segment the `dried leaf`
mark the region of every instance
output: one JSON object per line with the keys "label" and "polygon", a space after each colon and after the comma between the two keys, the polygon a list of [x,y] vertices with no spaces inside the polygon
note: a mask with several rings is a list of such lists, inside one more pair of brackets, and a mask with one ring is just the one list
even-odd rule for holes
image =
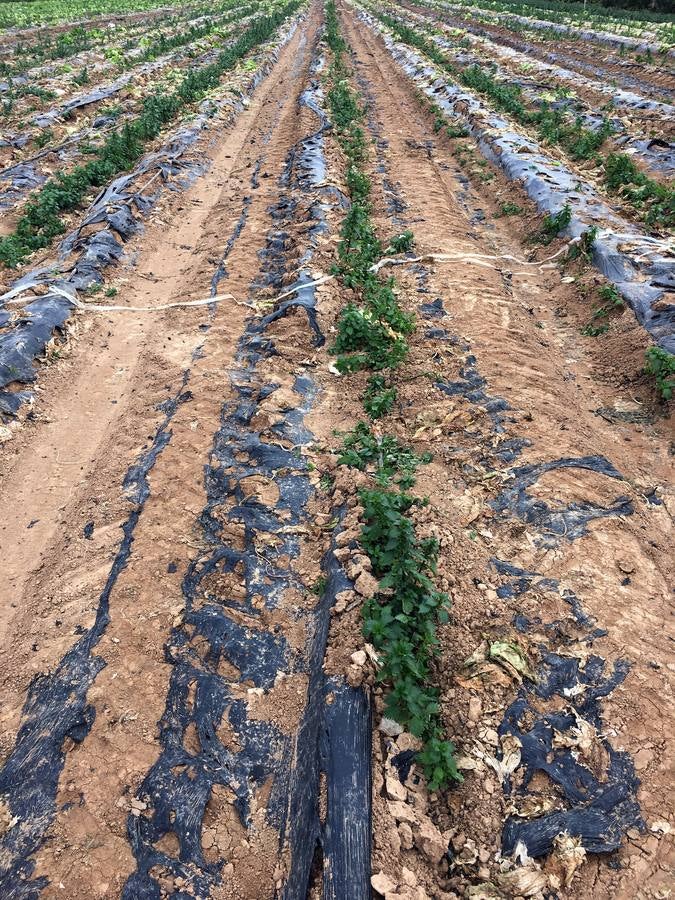
{"label": "dried leaf", "polygon": [[525,677],[536,683],[536,676],[532,670],[526,655],[520,646],[514,642],[504,641],[494,641],[489,646],[489,651],[488,655],[489,659],[494,660],[500,664],[507,672],[512,673],[519,682]]}

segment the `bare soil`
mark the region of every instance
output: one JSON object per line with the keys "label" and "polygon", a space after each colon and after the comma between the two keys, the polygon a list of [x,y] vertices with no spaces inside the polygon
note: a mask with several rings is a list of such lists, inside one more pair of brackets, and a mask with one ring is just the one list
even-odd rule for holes
{"label": "bare soil", "polygon": [[[469,141],[437,136],[429,113],[377,38],[342,4],[339,11],[353,54],[354,84],[366,99],[376,223],[383,239],[410,226],[418,255],[453,254],[455,259],[396,268],[400,304],[418,316],[411,354],[397,378],[399,397],[386,429],[434,460],[420,470],[415,491],[431,501],[416,514],[419,532],[440,539],[439,584],[452,598],[452,621],[443,627],[435,677],[441,692],[443,722],[462,762],[463,785],[429,794],[416,766],[401,781],[393,758],[418,746],[410,734],[391,735],[381,723],[383,697],[371,664],[351,659],[364,645],[356,593],[333,612],[324,669],[373,693],[373,890],[388,900],[536,896],[619,898],[667,898],[675,873],[675,810],[671,786],[674,734],[672,592],[673,422],[641,371],[647,338],[628,309],[614,318],[607,336],[582,337],[598,275],[577,267],[575,283],[562,282],[559,268],[540,268],[526,238],[538,222],[528,201],[495,170],[487,182]],[[185,578],[208,555],[205,472],[214,461],[214,439],[238,397],[242,368],[240,338],[250,322],[270,310],[276,292],[260,286],[260,274],[279,235],[278,208],[291,151],[318,127],[315,114],[299,101],[310,80],[322,15],[317,2],[239,118],[208,144],[209,170],[189,188],[162,200],[111,281],[128,307],[204,298],[228,246],[220,293],[233,296],[206,308],[77,315],[67,338],[40,368],[36,403],[0,451],[1,556],[0,605],[0,755],[8,760],[30,712],[30,687],[51,672],[92,624],[128,519],[139,503],[122,485],[127,471],[154,446],[171,398],[180,398],[170,422],[170,437],[155,460],[127,559],[109,595],[109,621],[92,657],[100,664],[86,695],[92,722],[82,739],[65,739],[55,801],[25,877],[43,879],[40,897],[119,898],[136,866],[128,821],[150,816],[153,798],[138,797],[139,787],[160,756],[177,629],[183,626]],[[601,716],[577,751],[602,783],[607,776],[607,746],[627,751],[640,783],[636,793],[645,826],[632,825],[617,852],[583,857],[562,847],[526,869],[533,884],[509,883],[500,853],[503,825],[517,803],[547,810],[562,800],[557,785],[539,770],[528,792],[512,795],[488,761],[505,749],[497,733],[523,679],[495,663],[468,670],[464,662],[487,642],[516,642],[534,668],[550,653],[605,660],[605,673],[626,661],[629,674],[600,702]],[[313,442],[300,452],[311,462],[312,495],[276,608],[254,618],[257,599],[234,573],[215,573],[204,591],[229,600],[223,607],[234,624],[269,629],[300,655],[304,652],[336,507],[347,507],[342,529],[359,534],[358,478],[335,467],[336,432],[361,420],[365,374],[342,379],[329,369],[331,334],[347,293],[330,280],[317,288],[317,312],[326,345],[314,347],[301,311],[276,320],[267,334],[276,350],[259,364],[254,387],[275,386],[249,427],[267,443],[283,442],[275,428],[288,410],[302,407],[297,380],[311,374],[317,395],[304,420]],[[193,832],[208,864],[222,866],[208,897],[255,900],[282,896],[293,862],[287,833],[267,815],[272,783],[251,787],[251,817],[244,825],[232,791],[217,783]],[[310,684],[302,669],[282,671],[269,689],[258,689],[223,664],[219,673],[252,722],[263,722],[296,745]],[[620,513],[591,515],[577,536],[497,504],[519,467],[601,457],[621,475],[617,479],[578,464],[542,471],[525,490],[524,500],[555,511],[612,509],[624,498]],[[290,224],[283,233],[284,279],[290,280],[306,248],[317,187],[303,194],[291,189]],[[330,272],[343,211],[333,205],[310,266],[317,276]],[[270,478],[252,477],[239,486],[251,503],[271,508],[286,489],[286,470]],[[160,896],[204,896],[189,865],[179,879],[158,863],[153,870]],[[532,589],[509,595],[494,559],[539,575]],[[324,185],[343,187],[344,160],[328,132]],[[212,723],[224,750],[242,751],[231,719]],[[224,508],[215,510],[234,549],[247,539]],[[207,737],[192,726],[183,735],[183,748],[197,759]],[[169,829],[155,849],[175,861],[185,850]],[[570,590],[600,632],[591,637],[570,606]],[[565,703],[557,696],[536,699],[533,716],[557,712]],[[521,217],[500,217],[500,204],[508,199],[524,207]],[[0,837],[16,824],[1,806]],[[326,473],[336,478],[330,495],[319,483]],[[364,563],[346,551],[347,569]],[[513,624],[520,616],[531,624],[524,632]],[[445,393],[438,384],[463,386]]]}

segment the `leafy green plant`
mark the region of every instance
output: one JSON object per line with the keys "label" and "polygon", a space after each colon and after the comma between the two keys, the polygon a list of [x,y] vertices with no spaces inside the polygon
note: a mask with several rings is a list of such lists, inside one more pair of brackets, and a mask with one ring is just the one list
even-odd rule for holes
{"label": "leafy green plant", "polygon": [[402,233],[391,238],[386,252],[389,254],[399,254],[411,251],[414,245],[414,235],[411,229],[407,229]]}
{"label": "leafy green plant", "polygon": [[590,322],[585,326],[581,330],[584,335],[589,336],[596,337],[605,333],[609,330],[609,324],[605,321],[599,320],[607,320],[612,313],[624,309],[624,303],[623,299],[615,286],[611,284],[605,284],[598,288],[598,297],[600,302],[595,308]]}
{"label": "leafy green plant", "polygon": [[[438,547],[434,539],[418,539],[410,511],[426,502],[403,492],[414,485],[416,466],[431,459],[427,454],[419,456],[389,435],[377,435],[362,421],[344,439],[338,462],[371,474],[378,488],[359,492],[365,515],[361,543],[379,580],[379,593],[363,605],[363,635],[375,645],[382,663],[378,678],[391,686],[386,700],[388,713],[423,741],[424,749],[418,757],[433,790],[461,778],[454,761],[452,743],[443,739],[437,691],[431,684],[431,662],[437,646],[436,624],[447,620],[448,597],[435,589],[433,581]],[[332,352],[339,354],[336,366],[344,373],[366,367],[377,371],[399,365],[409,350],[404,337],[414,329],[414,320],[398,306],[393,279],[382,282],[372,268],[384,253],[370,216],[370,181],[359,169],[367,150],[360,124],[364,112],[349,85],[343,59],[347,47],[340,33],[334,0],[328,0],[326,7],[326,40],[334,55],[330,71],[331,87],[327,94],[339,144],[348,159],[347,178],[352,204],[343,222],[335,273],[359,298],[347,304],[338,319],[338,333]],[[396,389],[388,386],[383,374],[372,375],[363,399],[366,410],[373,420],[387,414],[395,401]],[[400,253],[412,248],[413,234],[407,231],[391,240],[385,252]]]}
{"label": "leafy green plant", "polygon": [[369,380],[367,389],[363,398],[364,407],[370,418],[374,420],[382,417],[390,412],[395,402],[397,395],[397,391],[395,387],[386,388],[386,381],[384,377],[380,375],[373,375]]}
{"label": "leafy green plant", "polygon": [[469,133],[468,129],[462,126],[456,125],[448,125],[445,130],[446,136],[451,139],[456,139],[460,138],[467,137]]}
{"label": "leafy green plant", "polygon": [[51,142],[54,136],[53,130],[50,128],[45,128],[35,137],[34,142],[35,146],[39,149],[41,149]]}
{"label": "leafy green plant", "polygon": [[646,362],[645,371],[654,377],[658,393],[664,401],[668,401],[672,399],[675,388],[675,356],[662,348],[657,346],[652,346],[646,352],[645,356]]}
{"label": "leafy green plant", "polygon": [[587,262],[591,261],[593,248],[598,232],[597,226],[591,226],[581,234],[579,240],[571,245],[566,256],[567,261],[575,260],[580,258]]}
{"label": "leafy green plant", "polygon": [[642,172],[628,155],[619,153],[611,153],[604,162],[604,181],[610,191],[619,194],[637,208],[643,211],[643,217],[646,223],[665,230],[675,228],[675,189],[655,181]]}
{"label": "leafy green plant", "polygon": [[316,580],[312,586],[311,591],[314,594],[319,597],[321,597],[325,591],[327,582],[326,576],[320,576]]}
{"label": "leafy green plant", "polygon": [[381,486],[388,487],[395,483],[402,487],[411,487],[414,483],[414,473],[419,464],[431,462],[431,454],[418,455],[408,447],[401,445],[396,438],[388,435],[377,437],[365,423],[359,422],[353,430],[344,436],[342,449],[337,462],[364,471],[374,467],[375,471],[374,477]]}
{"label": "leafy green plant", "polygon": [[566,204],[563,208],[556,213],[552,215],[548,213],[544,216],[541,228],[531,236],[532,242],[547,245],[551,243],[570,223],[572,213],[570,205]]}
{"label": "leafy green plant", "polygon": [[297,8],[299,0],[291,1],[272,14],[259,17],[235,42],[220,53],[215,62],[189,71],[172,94],[153,94],[146,98],[139,116],[111,134],[97,151],[95,158],[66,174],[59,173],[36,192],[27,204],[12,233],[0,238],[0,261],[9,267],[17,267],[33,252],[48,246],[54,238],[63,233],[66,227],[62,214],[79,206],[93,187],[101,187],[118,174],[131,168],[143,153],[144,146],[158,135],[166,124],[175,119],[183,108],[203,98],[207,91],[216,86],[224,73],[229,70],[254,47],[269,39],[281,22]]}
{"label": "leafy green plant", "polygon": [[517,204],[509,201],[500,203],[500,216],[510,216],[519,215],[523,213],[523,208]]}
{"label": "leafy green plant", "polygon": [[88,68],[85,66],[73,79],[74,83],[80,86],[83,86],[89,83],[90,79]]}
{"label": "leafy green plant", "polygon": [[589,323],[581,329],[581,333],[590,337],[597,337],[608,332],[610,326],[606,323],[602,324],[597,324]]}
{"label": "leafy green plant", "polygon": [[452,743],[442,740],[437,689],[431,686],[431,662],[437,650],[436,623],[448,621],[448,597],[434,587],[433,578],[439,548],[434,538],[419,539],[408,513],[420,501],[406,493],[381,490],[361,491],[365,523],[361,536],[361,545],[370,558],[375,576],[379,578],[379,593],[365,603],[363,613],[363,635],[374,644],[382,663],[378,678],[393,685],[386,698],[386,712],[424,742],[424,749],[419,759],[434,789],[461,778],[455,764]]}

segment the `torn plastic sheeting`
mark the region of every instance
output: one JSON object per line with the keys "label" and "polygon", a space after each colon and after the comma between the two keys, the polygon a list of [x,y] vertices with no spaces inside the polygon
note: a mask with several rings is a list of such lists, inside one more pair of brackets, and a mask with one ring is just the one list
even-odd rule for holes
{"label": "torn plastic sheeting", "polygon": [[586,534],[588,523],[599,518],[631,515],[635,511],[631,502],[627,496],[618,496],[610,507],[605,507],[586,501],[574,502],[554,508],[542,500],[533,498],[527,491],[547,472],[562,468],[582,468],[613,479],[623,480],[623,476],[603,457],[599,456],[573,458],[566,457],[544,463],[531,463],[511,470],[513,478],[495,499],[490,501],[490,506],[501,515],[514,516],[539,530],[534,542],[540,547],[555,547],[562,538],[572,542]]}
{"label": "torn plastic sheeting", "polygon": [[[506,423],[512,423],[516,420],[512,416],[506,415],[512,409],[504,398],[490,396],[486,391],[487,381],[479,372],[476,357],[470,351],[470,345],[455,335],[450,335],[443,327],[426,330],[425,337],[435,340],[447,340],[466,354],[459,371],[459,380],[452,381],[448,380],[434,382],[434,386],[448,396],[461,396],[470,403],[484,409],[492,425],[493,434],[501,436],[506,433]],[[522,450],[531,445],[529,440],[516,437],[500,439],[492,454],[503,463],[511,463],[520,456]],[[429,303],[420,304],[419,310],[428,318],[440,318],[447,315],[440,297]],[[415,265],[414,269],[418,276],[418,282],[423,285],[419,290],[423,293],[428,292],[426,285],[427,270],[421,265]],[[487,453],[482,459],[486,464],[490,464]]]}
{"label": "torn plastic sheeting", "polygon": [[[654,139],[634,140],[633,145],[644,154],[648,152],[654,168],[658,168],[665,174],[671,176],[675,174],[675,144],[659,138]],[[620,145],[623,140],[621,137],[617,141]]]}
{"label": "torn plastic sheeting", "polygon": [[[34,83],[45,78],[61,74],[64,61],[57,59],[31,66],[25,74],[12,75],[10,82],[0,82],[0,93],[7,91],[18,84]],[[73,70],[86,66],[90,71],[94,70],[97,74],[115,68],[115,62],[100,62],[101,46],[92,45],[79,50],[75,55],[68,57],[68,64]],[[133,39],[142,37],[151,23],[151,18],[146,22],[139,22],[138,26],[134,25],[124,38],[124,43]],[[206,15],[190,20],[191,25],[199,25],[215,17]],[[3,38],[9,38],[13,30],[15,38],[21,41],[21,30],[17,31],[12,29],[3,31]],[[128,55],[132,58],[143,53],[144,47],[138,46],[129,50]],[[157,15],[163,16],[166,11],[171,11],[171,7],[156,7]],[[89,19],[79,23],[70,22],[68,27],[74,27],[78,24],[91,25],[93,20]],[[120,41],[116,42],[114,32],[112,46],[120,49]],[[174,18],[173,23],[179,27],[184,23],[178,18]],[[146,11],[146,15],[151,15],[153,11]],[[163,24],[173,24],[169,22]]]}
{"label": "torn plastic sheeting", "polygon": [[[55,815],[58,784],[65,761],[64,740],[68,738],[80,744],[89,732],[94,720],[94,708],[87,703],[87,691],[106,662],[95,652],[109,622],[109,600],[117,579],[129,560],[134,534],[142,509],[141,501],[132,511],[122,527],[123,536],[98,603],[94,624],[90,629],[77,631],[83,636],[65,655],[53,673],[36,677],[30,685],[15,743],[0,770],[0,791],[15,822],[3,832],[0,842],[4,865],[0,873],[0,894],[8,900],[35,900],[48,883],[46,876],[31,880],[35,865],[33,857]],[[165,418],[157,430],[151,447],[140,459],[132,476],[138,496],[143,499],[149,495],[148,477],[157,457],[156,447],[166,445],[170,436],[169,427],[189,375],[186,371],[180,393],[169,406]]]}
{"label": "torn plastic sheeting", "polygon": [[370,900],[370,858],[372,827],[371,813],[372,719],[369,695],[362,689],[353,689],[337,679],[330,679],[327,686],[328,694],[324,717],[323,767],[327,774],[327,814],[322,837],[324,883],[323,888],[323,900]]}
{"label": "torn plastic sheeting", "polygon": [[[11,184],[4,190],[0,194],[0,209],[9,209],[24,195],[40,186],[47,180],[47,176],[36,172],[34,167],[30,162],[13,167],[11,175]],[[0,180],[7,180],[10,176],[6,176],[3,172],[0,176]]]}
{"label": "torn plastic sheeting", "polygon": [[[80,630],[82,637],[64,657],[53,674],[37,678],[30,687],[15,744],[0,772],[0,790],[17,822],[3,833],[1,841],[5,867],[0,875],[0,893],[9,900],[34,900],[47,883],[46,876],[30,881],[35,865],[33,855],[40,846],[45,832],[53,820],[58,782],[65,761],[64,740],[67,736],[77,743],[85,738],[93,722],[94,709],[87,704],[87,691],[106,662],[94,652],[109,622],[109,598],[117,579],[129,560],[134,532],[149,492],[148,476],[160,452],[169,440],[171,419],[180,404],[189,400],[191,395],[185,388],[189,378],[189,370],[177,396],[164,405],[166,416],[155,435],[152,446],[129,472],[123,485],[136,504],[123,527],[123,537],[99,601],[94,625],[88,631]],[[50,267],[43,267],[19,279],[16,285],[46,282],[52,277]]]}
{"label": "torn plastic sheeting", "polygon": [[[538,530],[533,540],[537,546],[550,548],[557,547],[562,538],[572,542],[585,534],[589,523],[599,518],[631,515],[635,511],[629,497],[619,495],[608,508],[586,501],[573,502],[556,508],[530,495],[527,491],[547,472],[562,468],[582,468],[616,480],[623,480],[623,476],[608,460],[600,456],[564,457],[553,461],[527,464],[510,470],[511,477],[497,497],[489,502],[490,507],[503,516],[515,516]],[[510,410],[509,404],[501,398],[488,395],[485,390],[487,382],[479,372],[476,359],[467,343],[453,336],[450,341],[468,354],[460,368],[460,381],[435,381],[434,386],[449,396],[462,396],[469,402],[484,409],[489,417],[495,435],[506,434],[505,423],[515,421],[504,414]],[[531,442],[513,436],[498,443],[491,454],[504,463],[513,462]],[[582,614],[576,604],[576,597],[571,593],[566,598],[575,613]],[[486,455],[483,460],[491,465]]]}
{"label": "torn plastic sheeting", "polygon": [[[570,607],[576,624],[587,629],[593,628],[596,624],[595,619],[586,613],[577,595],[568,588],[563,588],[557,579],[543,576],[539,573],[522,569],[499,559],[493,558],[489,561],[499,575],[508,576],[510,581],[497,587],[497,595],[501,598],[513,598],[518,597],[530,590],[540,591],[549,591],[562,598]],[[518,631],[525,632],[531,627],[531,623],[521,617],[520,621],[514,623]],[[592,631],[592,640],[607,633],[600,629]],[[558,622],[545,626],[548,629],[557,629]]]}
{"label": "torn plastic sheeting", "polygon": [[31,401],[33,397],[32,392],[22,391],[12,392],[0,391],[0,413],[4,414],[11,417],[16,415],[23,404]]}
{"label": "torn plastic sheeting", "polygon": [[540,211],[554,215],[568,202],[572,209],[572,219],[566,233],[576,239],[594,224],[600,229],[593,245],[593,262],[618,289],[634,311],[639,322],[665,350],[675,353],[675,305],[663,303],[665,291],[675,287],[675,265],[668,255],[666,242],[647,235],[620,218],[596,195],[591,186],[580,184],[576,175],[544,155],[536,142],[514,131],[508,122],[485,108],[474,95],[438,77],[436,71],[418,54],[396,41],[368,15],[359,10],[359,17],[372,28],[381,32],[388,50],[407,75],[422,87],[423,91],[451,116],[464,118],[484,155],[503,169],[508,177],[521,183]]}
{"label": "torn plastic sheeting", "polygon": [[[505,787],[514,800],[540,794],[527,789],[540,764],[568,793],[567,808],[527,821],[512,815],[506,822],[502,836],[503,854],[514,853],[519,840],[524,842],[531,857],[549,854],[561,828],[580,838],[589,852],[601,852],[618,847],[627,828],[642,822],[636,797],[637,781],[629,755],[615,751],[603,738],[610,762],[610,782],[600,781],[585,767],[580,770],[573,745],[553,748],[554,728],[573,739],[577,716],[558,712],[555,721],[540,711],[541,703],[529,699],[534,695],[545,700],[557,695],[576,704],[577,713],[590,719],[601,732],[599,701],[624,679],[628,668],[626,661],[618,661],[610,678],[602,678],[605,662],[598,656],[589,657],[583,667],[577,657],[554,654],[544,645],[539,647],[542,660],[535,673],[537,680],[535,688],[522,687],[518,700],[508,709],[499,734],[515,734],[525,747],[521,760],[527,766],[524,781],[516,792],[507,779]],[[628,513],[621,500],[608,509],[581,502],[553,511],[545,504],[536,506],[526,491],[546,470],[579,466],[619,480],[621,473],[602,457],[562,458],[547,464],[534,463],[511,470],[517,477],[497,498],[506,507],[532,515],[530,524],[541,525],[545,532],[534,539],[554,547],[561,535],[551,533],[549,525],[564,526],[568,538],[578,537],[593,517]],[[607,634],[586,611],[577,595],[554,578],[548,578],[493,557],[490,564],[506,582],[496,589],[500,598],[515,598],[530,590],[551,591],[569,605],[577,629],[586,632],[581,639],[571,635],[567,620],[542,623],[538,616],[533,622],[516,611],[513,627],[523,634],[540,625],[547,637],[559,645],[583,646]],[[462,380],[449,383],[451,395],[460,395],[477,405],[486,404],[486,381],[479,374],[475,357],[469,356],[460,372]],[[519,455],[526,442],[511,438],[513,459]],[[490,419],[495,435],[505,431],[500,418]],[[454,336],[450,339],[467,354],[470,346]],[[444,312],[440,298],[430,305],[434,311]],[[520,721],[532,723],[528,731],[520,728]],[[443,382],[435,385],[442,390]]]}
{"label": "torn plastic sheeting", "polygon": [[[638,38],[633,38],[602,31],[596,31],[589,28],[567,25],[546,20],[540,20],[502,11],[498,14],[480,7],[468,7],[447,3],[445,7],[460,13],[476,16],[483,16],[489,19],[493,19],[500,23],[511,21],[535,30],[552,30],[561,34],[571,34],[586,41],[606,44],[617,47],[623,47],[642,53],[650,52],[654,54],[660,54],[663,45]],[[675,48],[668,48],[667,56],[675,56]]]}
{"label": "torn plastic sheeting", "polygon": [[[315,609],[309,658],[308,704],[296,740],[297,759],[292,775],[293,785],[282,848],[288,847],[291,852],[290,870],[280,895],[284,900],[306,900],[317,843],[322,848],[323,900],[340,900],[347,897],[357,900],[370,900],[371,796],[371,753],[372,731],[370,700],[364,689],[351,689],[342,678],[325,676],[323,666],[330,622],[330,611],[339,592],[353,587],[333,553],[339,526],[334,533],[330,548],[323,558],[322,567],[326,577],[326,587]],[[326,787],[326,817],[322,825],[317,809],[323,773]],[[336,517],[340,520],[344,510],[337,510]]]}
{"label": "torn plastic sheeting", "polygon": [[[141,214],[146,216],[158,198],[158,191],[147,197],[126,188],[154,168],[166,175],[182,173],[187,180],[203,170],[204,164],[201,159],[185,161],[181,158],[194,144],[211,121],[213,105],[229,107],[236,113],[244,108],[243,97],[252,91],[269,72],[281,49],[291,38],[297,26],[297,16],[281,33],[275,48],[265,52],[265,61],[250,77],[241,93],[236,95],[228,94],[219,100],[203,100],[200,114],[169,137],[164,148],[143,158],[132,173],[122,175],[101,191],[78,227],[64,238],[58,251],[62,266],[68,266],[68,274],[55,272],[56,266],[44,265],[27,273],[11,285],[11,289],[55,286],[60,288],[82,290],[94,283],[102,283],[104,270],[120,259],[123,253],[123,242],[142,227],[141,222],[132,214],[131,203]],[[42,307],[38,301],[29,301],[25,309],[33,311],[30,317],[6,321],[0,336],[0,389],[14,382],[30,383],[36,379],[32,362],[44,349],[56,328],[61,328],[72,313],[72,304],[61,297]],[[104,223],[107,227],[82,238],[81,231],[85,226]],[[75,252],[79,256],[74,263],[67,259]]]}
{"label": "torn plastic sheeting", "polygon": [[34,300],[23,307],[17,319],[11,326],[11,330],[0,334],[0,386],[3,387],[13,382],[30,383],[36,379],[36,373],[32,361],[44,348],[50,339],[55,329],[62,329],[72,312],[72,305],[63,296],[47,294]]}
{"label": "torn plastic sheeting", "polygon": [[[562,791],[567,807],[530,820],[510,816],[505,824],[502,837],[502,850],[505,855],[513,853],[519,841],[525,845],[530,856],[539,857],[551,852],[558,834],[565,830],[571,837],[579,837],[585,849],[593,853],[609,852],[619,847],[624,833],[630,827],[643,825],[636,794],[639,783],[629,754],[615,749],[602,736],[602,722],[599,701],[610,694],[626,677],[629,667],[625,661],[617,661],[610,676],[604,677],[605,660],[598,656],[590,656],[583,669],[578,659],[544,651],[539,683],[533,688],[525,687],[508,710],[498,731],[500,735],[515,734],[521,744],[522,783],[518,789],[506,788],[514,799],[525,794],[533,777],[541,770]],[[607,754],[608,764],[603,776],[597,777],[570,740],[570,747],[554,743],[555,733],[568,734],[576,725],[579,716],[595,728],[597,742]],[[562,697],[568,702],[567,710],[540,713],[529,699],[533,693],[544,699]],[[534,721],[528,730],[520,728],[520,721]]]}
{"label": "torn plastic sheeting", "polygon": [[[308,374],[295,379],[298,403],[271,429],[284,443],[266,443],[252,423],[261,400],[273,395],[276,385],[258,385],[257,363],[276,354],[275,343],[264,334],[275,318],[249,321],[237,353],[238,368],[231,379],[238,398],[226,405],[205,478],[207,504],[200,518],[209,552],[191,565],[184,580],[185,614],[167,644],[167,658],[174,668],[160,733],[162,752],[137,793],[150,801],[147,814],[129,817],[129,836],[138,866],[122,893],[129,900],[156,896],[158,870],[186,880],[190,892],[205,895],[225,877],[222,872],[224,860],[206,861],[201,850],[201,823],[214,785],[227,785],[235,796],[234,806],[244,827],[251,827],[251,797],[272,778],[264,819],[280,833],[280,853],[289,854],[291,868],[278,895],[290,900],[305,900],[317,841],[321,840],[328,870],[324,897],[369,897],[370,800],[370,748],[366,735],[343,735],[343,724],[352,723],[369,732],[370,712],[366,697],[338,682],[330,685],[334,703],[328,707],[323,662],[334,595],[349,585],[330,550],[323,563],[328,585],[314,608],[300,615],[309,639],[302,649],[292,649],[280,635],[265,630],[258,596],[265,611],[276,610],[289,586],[310,594],[287,562],[300,554],[297,532],[310,517],[307,505],[313,494],[306,461],[294,449],[314,440],[303,421],[317,392]],[[249,721],[245,702],[232,699],[233,680],[250,681],[263,692],[273,687],[280,672],[308,676],[307,704],[296,732],[290,738],[265,721]],[[271,211],[273,223],[262,259],[264,284],[275,283],[285,270],[286,234],[297,212],[292,197],[283,194]],[[322,150],[316,133],[292,150],[281,178],[281,190],[303,189],[317,168],[307,157]],[[246,582],[246,599],[224,597],[209,590],[209,575],[236,571]],[[272,507],[246,496],[243,486],[250,476],[275,481],[280,496]],[[318,808],[320,771],[336,784],[329,797],[327,822],[322,832]],[[314,202],[305,265],[324,226],[324,206]],[[225,714],[237,737],[238,751],[229,751],[219,741],[215,730]],[[244,546],[235,549],[223,528],[223,508],[227,508],[226,521],[244,525]],[[176,835],[180,848],[179,859],[157,849],[157,844],[169,831]],[[186,751],[182,737],[189,726],[195,726],[201,750]],[[233,623],[226,611],[231,607],[259,624],[255,628]],[[313,288],[301,300],[312,329]],[[184,767],[189,777],[174,777],[175,767]],[[342,791],[350,777],[352,791]],[[338,758],[336,749],[350,754]],[[273,544],[264,535],[275,535]]]}
{"label": "torn plastic sheeting", "polygon": [[[73,111],[108,98],[118,92],[140,76],[152,74],[156,69],[165,67],[168,61],[180,59],[185,53],[173,51],[158,59],[147,63],[130,73],[123,75],[111,84],[97,87],[69,101],[62,106],[56,107],[32,119],[29,124],[42,128],[49,126],[62,119],[68,118]],[[79,134],[70,136],[67,144],[74,153],[77,149],[76,142],[90,136],[103,126],[117,122],[114,116],[102,116],[95,119],[91,127],[85,128]],[[192,67],[209,64],[213,60],[226,48],[234,43],[237,37],[232,37],[227,41],[205,52],[191,62]],[[34,136],[25,130],[8,138],[9,144],[16,147],[23,147]],[[43,157],[63,149],[65,145],[43,152],[38,156]],[[14,166],[0,173],[0,178],[9,177]],[[248,16],[241,20],[239,24],[244,25],[252,17]],[[68,161],[60,157],[60,162],[64,164]],[[20,195],[17,187],[15,193]]]}

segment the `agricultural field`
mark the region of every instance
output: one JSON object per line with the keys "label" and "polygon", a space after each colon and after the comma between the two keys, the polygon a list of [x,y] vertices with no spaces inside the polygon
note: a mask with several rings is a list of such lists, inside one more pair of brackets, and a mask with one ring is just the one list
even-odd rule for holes
{"label": "agricultural field", "polygon": [[675,883],[673,552],[675,337],[675,17],[660,0],[644,11],[562,0],[193,0],[0,0],[0,899],[429,900],[666,900]]}

